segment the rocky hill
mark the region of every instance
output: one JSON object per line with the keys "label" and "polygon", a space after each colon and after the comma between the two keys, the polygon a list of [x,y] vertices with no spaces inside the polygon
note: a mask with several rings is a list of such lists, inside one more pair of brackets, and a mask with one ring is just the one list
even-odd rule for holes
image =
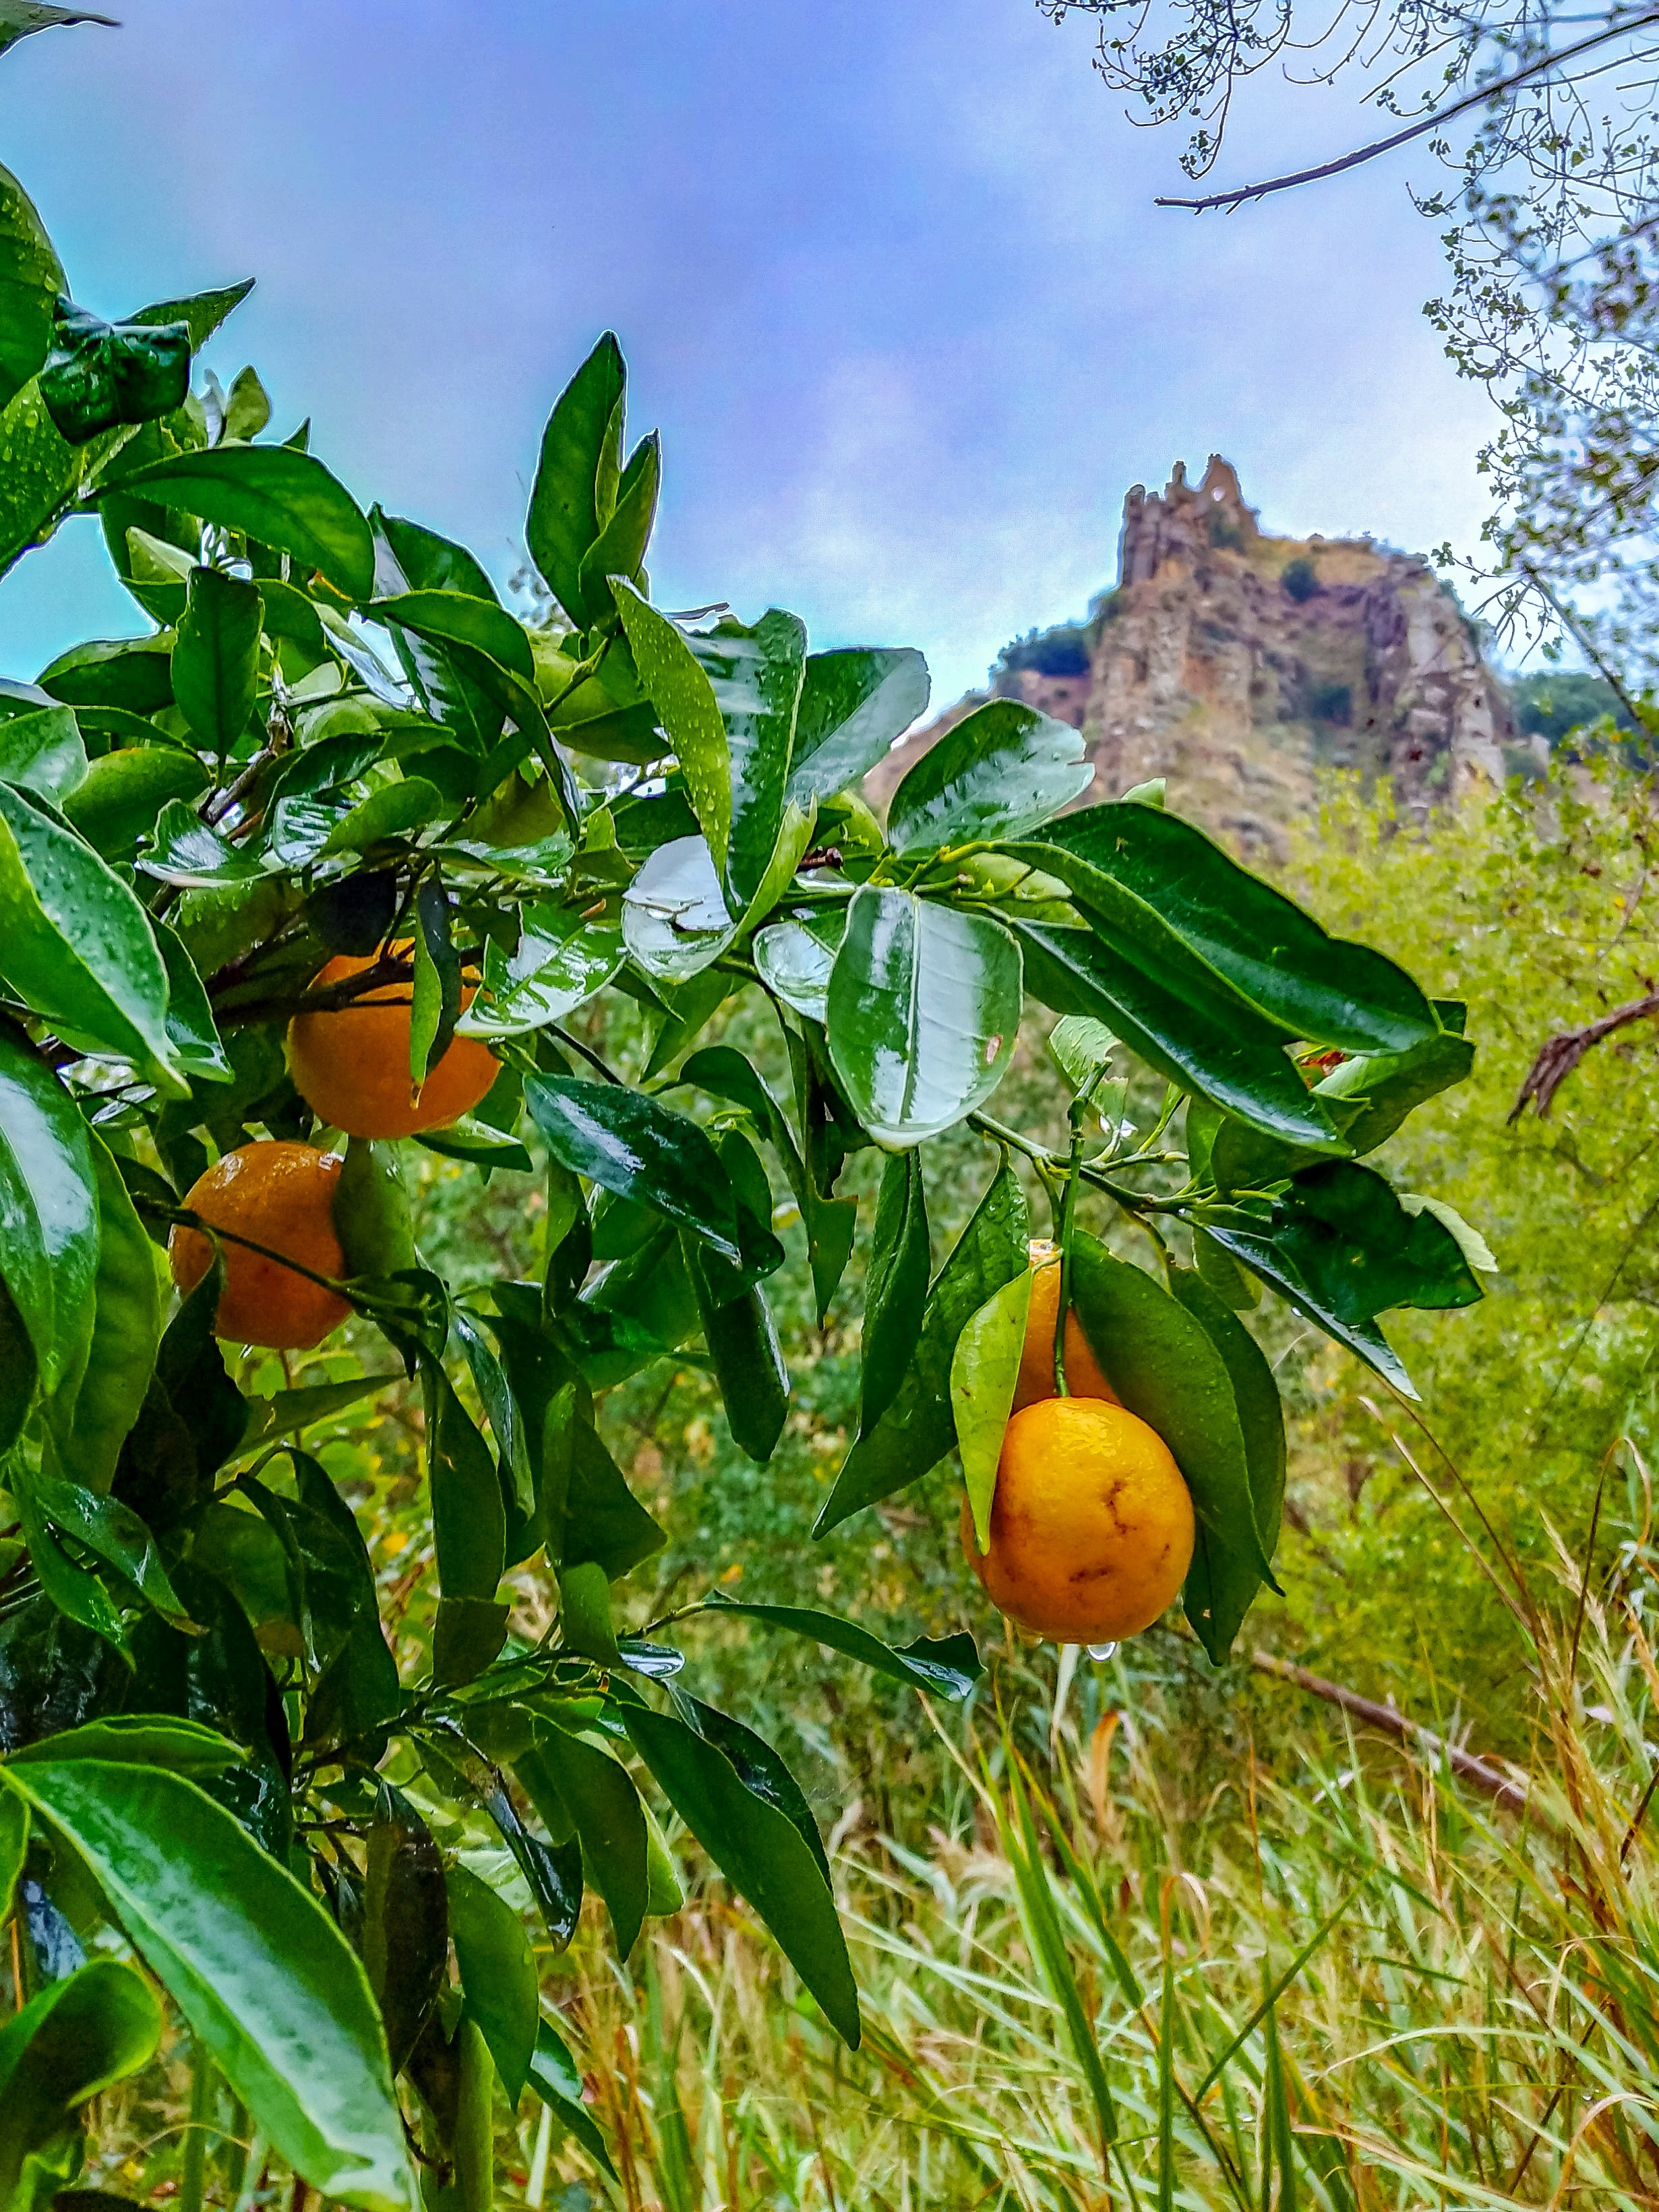
{"label": "rocky hill", "polygon": [[[1190,485],[1179,462],[1161,496],[1135,485],[1126,500],[1117,586],[1095,600],[1086,623],[1024,639],[1006,651],[994,675],[994,693],[1021,698],[1082,731],[1097,774],[1084,804],[1159,775],[1167,778],[1171,802],[1239,849],[1273,853],[1286,823],[1309,808],[1322,763],[1391,778],[1402,807],[1419,813],[1475,778],[1499,779],[1537,744],[1518,733],[1504,686],[1486,663],[1473,628],[1426,562],[1364,539],[1285,538],[1264,535],[1229,463],[1212,455],[1201,483]],[[866,781],[872,803],[884,802],[912,758],[991,692],[971,695],[904,743]]]}

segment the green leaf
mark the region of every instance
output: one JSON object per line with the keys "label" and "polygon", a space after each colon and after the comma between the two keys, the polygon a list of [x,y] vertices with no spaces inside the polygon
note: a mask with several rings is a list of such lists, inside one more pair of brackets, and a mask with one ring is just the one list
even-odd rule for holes
{"label": "green leaf", "polygon": [[[1372,1152],[1395,1133],[1417,1105],[1464,1080],[1471,1072],[1475,1046],[1462,1035],[1442,1030],[1425,1042],[1400,1054],[1355,1054],[1332,1069],[1316,1088],[1316,1097],[1333,1102],[1329,1109],[1334,1116],[1344,1106],[1355,1109],[1344,1125],[1344,1135],[1358,1157]],[[1230,1168],[1235,1160],[1230,1146],[1223,1154]]]}
{"label": "green leaf", "polygon": [[866,773],[885,757],[894,743],[926,711],[931,688],[925,657],[914,649],[849,648],[809,655],[805,662],[787,796],[801,807],[859,784]]}
{"label": "green leaf", "polygon": [[617,339],[609,331],[603,336],[557,401],[544,433],[526,526],[526,540],[534,564],[573,623],[580,628],[586,623],[580,586],[580,563],[610,516],[615,490],[601,513],[599,493],[601,465],[624,393],[626,370]]}
{"label": "green leaf", "polygon": [[790,1378],[770,1311],[758,1285],[749,1284],[726,1297],[724,1273],[702,1244],[686,1238],[684,1256],[697,1299],[704,1335],[733,1439],[750,1457],[760,1462],[769,1462],[782,1432],[790,1393]]}
{"label": "green leaf", "polygon": [[492,941],[485,946],[483,987],[458,1024],[458,1034],[488,1038],[514,1036],[564,1018],[612,979],[624,957],[622,932],[616,921],[583,921],[580,910],[539,901],[520,909],[520,940],[509,956]]}
{"label": "green leaf", "polygon": [[971,1638],[963,1632],[938,1640],[921,1638],[901,1649],[890,1646],[858,1625],[813,1609],[755,1604],[730,1600],[717,1592],[705,1601],[704,1610],[738,1614],[802,1636],[868,1666],[872,1671],[917,1690],[957,1701],[966,1698],[984,1672]]}
{"label": "green leaf", "polygon": [[684,634],[629,584],[613,586],[616,604],[641,684],[655,708],[679,762],[690,803],[718,868],[725,873],[728,860],[732,806],[733,755],[711,680]]}
{"label": "green leaf", "polygon": [[106,751],[92,762],[83,779],[59,803],[65,819],[106,860],[118,863],[131,860],[139,838],[151,833],[163,808],[171,801],[188,801],[199,796],[212,779],[195,753],[176,747],[144,744]]}
{"label": "green leaf", "polygon": [[88,774],[88,759],[75,715],[68,707],[49,705],[37,711],[21,713],[0,722],[0,781],[21,785],[59,805]]}
{"label": "green leaf", "polygon": [[452,941],[450,904],[441,879],[429,875],[422,880],[416,898],[416,928],[414,938],[414,965],[409,1055],[411,1085],[417,1093],[450,1046],[460,1010],[463,985],[460,961]]}
{"label": "green leaf", "polygon": [[224,411],[224,434],[228,439],[249,443],[269,426],[272,411],[270,400],[256,371],[249,364],[238,372],[228,390]]}
{"label": "green leaf", "polygon": [[[166,1714],[109,1714],[19,1748],[9,1755],[17,1763],[58,1763],[79,1759],[161,1768],[184,1774],[217,1773],[244,1761],[244,1748],[215,1729],[185,1717]],[[9,1799],[9,1804],[24,1811],[21,1799]]]}
{"label": "green leaf", "polygon": [[744,1257],[732,1182],[706,1132],[686,1115],[621,1085],[537,1075],[526,1079],[525,1101],[552,1155],[562,1165],[622,1197],[636,1199],[701,1237],[726,1258],[740,1263]]}
{"label": "green leaf", "polygon": [[247,1424],[238,1447],[239,1457],[343,1411],[395,1379],[395,1375],[371,1374],[341,1382],[307,1386],[275,1393],[268,1397],[252,1396],[246,1400]]}
{"label": "green leaf", "polygon": [[[458,595],[486,604],[498,614],[493,585],[467,550],[410,522],[388,516],[377,505],[369,515],[376,548],[376,591],[382,602],[415,594],[414,621],[392,624],[391,635],[398,661],[435,720],[453,730],[465,748],[478,754],[488,750],[501,736],[505,708],[491,686],[481,681],[471,658],[485,635],[495,650],[486,656],[523,670],[526,642],[521,629],[515,639],[500,629],[467,631],[468,612],[438,607],[436,622],[418,619],[421,599],[451,600]],[[461,624],[459,649],[445,639],[457,621]],[[475,619],[489,623],[489,614]]]}
{"label": "green leaf", "polygon": [[739,927],[742,933],[750,933],[789,896],[799,865],[811,846],[816,822],[816,801],[804,810],[790,799],[785,803],[775,845],[766,867],[744,914]]}
{"label": "green leaf", "polygon": [[710,632],[689,638],[690,648],[708,680],[725,730],[730,760],[731,796],[730,832],[722,869],[735,910],[745,910],[766,872],[782,823],[797,705],[803,681],[806,635],[799,618],[773,608],[750,628],[726,617]]}
{"label": "green leaf", "polygon": [[168,1096],[183,1096],[186,1086],[179,1056],[167,1030],[167,985],[166,969],[146,913],[131,891],[43,802],[14,787],[0,784],[0,963],[12,991],[76,1047],[128,1058]]}
{"label": "green leaf", "polygon": [[888,840],[902,855],[987,840],[1024,836],[1087,787],[1094,775],[1079,732],[1017,701],[995,699],[969,714],[924,752],[902,780],[889,806]]}
{"label": "green leaf", "polygon": [[832,1896],[810,1849],[787,1815],[746,1788],[727,1757],[681,1720],[631,1705],[622,1713],[629,1737],[662,1790],[727,1881],[757,1911],[829,2019],[851,2048],[861,2037],[857,1994]]}
{"label": "green leaf", "polygon": [[1334,938],[1301,907],[1239,865],[1200,830],[1178,817],[1142,804],[1121,802],[1089,808],[1046,830],[1042,841],[1074,853],[1158,911],[1181,938],[1249,999],[1298,1037],[1355,1050],[1402,1051],[1431,1040],[1440,1028],[1432,1007],[1412,977],[1384,956],[1357,943]]}
{"label": "green leaf", "polygon": [[573,1824],[582,1844],[584,1862],[610,1912],[618,1956],[627,1959],[637,1938],[647,1905],[647,1838],[644,1811],[636,1787],[617,1761],[577,1734],[562,1729],[542,1733],[536,1749],[514,1767],[537,1804],[550,1791],[556,1807],[562,1808],[566,1832]]}
{"label": "green leaf", "polygon": [[[17,1882],[26,1868],[30,1825],[27,1802],[15,1793],[0,1790],[0,1917],[9,1917],[13,1911]],[[33,1746],[20,1746],[9,1756],[27,1758]]]}
{"label": "green leaf", "polygon": [[155,714],[173,704],[171,675],[172,640],[167,637],[86,641],[59,655],[40,673],[40,686],[52,697],[71,706],[118,709],[144,717]]}
{"label": "green leaf", "polygon": [[42,1387],[50,1394],[82,1369],[93,1326],[94,1287],[100,1255],[99,1180],[87,1125],[58,1078],[9,1025],[0,1025],[0,1268],[38,1360]]}
{"label": "green leaf", "polygon": [[10,172],[0,167],[0,407],[9,403],[41,369],[50,349],[55,301],[65,283],[63,269],[34,206]]}
{"label": "green leaf", "polygon": [[366,517],[338,482],[316,458],[289,447],[228,446],[169,456],[102,485],[100,495],[136,495],[192,514],[290,556],[307,568],[319,571],[354,601],[366,602],[374,595],[374,541]]}
{"label": "green leaf", "polygon": [[363,852],[387,838],[404,836],[434,822],[453,817],[459,811],[456,802],[445,798],[430,781],[419,775],[406,775],[374,789],[331,826],[319,848],[319,857],[338,852]]}
{"label": "green leaf", "polygon": [[188,330],[191,351],[199,351],[233,312],[255,288],[252,277],[233,285],[151,304],[128,319],[135,324],[148,325],[183,322]]}
{"label": "green leaf", "polygon": [[818,1827],[804,1793],[780,1753],[746,1725],[675,1686],[669,1692],[678,1715],[727,1758],[744,1788],[785,1815],[806,1844],[826,1885],[834,1886]]}
{"label": "green leaf", "polygon": [[528,1174],[534,1165],[525,1146],[472,1116],[462,1116],[441,1128],[416,1133],[414,1141],[434,1153],[477,1166],[487,1173],[497,1168]]}
{"label": "green leaf", "polygon": [[33,1345],[11,1293],[0,1279],[0,1453],[9,1452],[22,1433],[34,1401],[38,1367]]}
{"label": "green leaf", "polygon": [[655,520],[660,485],[660,440],[654,431],[640,441],[618,481],[614,512],[581,563],[579,588],[588,622],[601,623],[611,610],[609,587],[613,580],[644,586],[644,559]]}
{"label": "green leaf", "polygon": [[417,589],[374,599],[364,611],[369,617],[434,642],[469,647],[515,674],[527,685],[534,682],[535,667],[529,638],[523,626],[491,597],[477,597],[459,590]]}
{"label": "green leaf", "polygon": [[762,981],[781,1002],[822,1026],[827,1022],[829,987],[835,958],[846,927],[846,911],[837,908],[805,923],[792,920],[773,924],[757,932],[750,950]]}
{"label": "green leaf", "polygon": [[488,1885],[463,1865],[447,1869],[450,1930],[468,2009],[484,2036],[510,2106],[516,2106],[530,2070],[540,2014],[537,1970],[520,1917]]}
{"label": "green leaf", "polygon": [[173,799],[164,805],[156,821],[152,847],[140,854],[136,865],[140,871],[181,888],[217,889],[246,885],[266,872],[261,860],[232,846],[213,829],[201,821],[184,802]]}
{"label": "green leaf", "polygon": [[[1253,1336],[1198,1273],[1176,1267],[1170,1271],[1171,1293],[1201,1325],[1227,1367],[1243,1439],[1256,1527],[1262,1553],[1271,1560],[1278,1542],[1285,1484],[1286,1448],[1282,1405],[1273,1372]],[[1231,1644],[1260,1581],[1255,1566],[1237,1547],[1216,1547],[1201,1530],[1184,1595],[1188,1616],[1195,1626],[1208,1619],[1215,1642],[1224,1649]]]}
{"label": "green leaf", "polygon": [[222,1808],[189,1781],[156,1769],[90,1759],[14,1765],[5,1778],[83,1861],[121,1924],[277,2154],[316,2188],[363,2212],[408,2212],[415,2198],[381,2027],[361,1965],[320,1905]]}
{"label": "green leaf", "polygon": [[488,1447],[454,1392],[440,1362],[428,1355],[420,1360],[426,1412],[429,1486],[440,1588],[444,1596],[494,1600],[505,1565],[506,1522],[501,1485]]}
{"label": "green leaf", "polygon": [[854,894],[829,987],[828,1029],[830,1059],[858,1118],[878,1140],[890,1146],[908,1146],[953,1126],[988,1098],[1006,1071],[1016,1045],[1021,1011],[1022,975],[1019,947],[1000,922],[923,900],[908,892],[865,885]]}
{"label": "green leaf", "polygon": [[469,1683],[489,1667],[500,1654],[507,1637],[510,1603],[474,1597],[440,1597],[433,1629],[432,1671],[434,1682],[451,1688]]}
{"label": "green leaf", "polygon": [[9,568],[24,550],[50,537],[78,489],[94,448],[71,446],[62,437],[46,410],[37,380],[33,379],[16,392],[0,414],[0,573]]}
{"label": "green leaf", "polygon": [[87,1133],[98,1195],[97,1267],[92,1286],[91,1329],[83,1371],[71,1371],[46,1407],[58,1466],[91,1492],[108,1492],[122,1444],[137,1420],[145,1399],[161,1335],[161,1302],[155,1251],[112,1158],[95,1133]]}
{"label": "green leaf", "polygon": [[859,1435],[866,1437],[896,1396],[918,1344],[929,1285],[931,1255],[920,1152],[914,1149],[890,1156],[884,1166],[877,1203],[862,1328]]}
{"label": "green leaf", "polygon": [[[1091,1348],[1122,1404],[1151,1426],[1168,1446],[1187,1484],[1209,1554],[1212,1584],[1223,1582],[1219,1561],[1224,1558],[1272,1583],[1271,1566],[1255,1523],[1243,1433],[1229,1369],[1202,1324],[1139,1268],[1114,1257],[1093,1237],[1077,1235],[1073,1247],[1073,1307]],[[1192,1626],[1218,1664],[1228,1649],[1219,1621],[1197,1615]]]}
{"label": "green leaf", "polygon": [[193,1081],[232,1081],[236,1074],[218,1031],[201,975],[175,930],[152,915],[151,927],[161,953],[168,982],[167,1030],[182,1066]]}
{"label": "green leaf", "polygon": [[1027,1207],[1016,1175],[1005,1158],[931,1288],[917,1351],[896,1397],[869,1437],[854,1443],[813,1528],[820,1536],[864,1507],[877,1502],[927,1473],[952,1447],[956,1433],[950,1391],[951,1362],[961,1332],[972,1315],[1004,1284],[1029,1272]]}
{"label": "green leaf", "polygon": [[1266,1133],[1325,1153],[1342,1150],[1345,1143],[1332,1120],[1309,1091],[1285,1052],[1280,1032],[1219,988],[1206,995],[1198,977],[1177,976],[1147,953],[1143,965],[1128,957],[1121,942],[1109,945],[1091,931],[1016,921],[1011,925],[1024,951],[1028,988],[1057,1012],[1092,1018],[1116,1035],[1157,1073]]}
{"label": "green leaf", "polygon": [[547,1547],[562,1570],[592,1564],[600,1566],[609,1582],[618,1579],[665,1544],[665,1533],[635,1497],[602,1440],[588,1422],[577,1418],[571,1425],[568,1443],[568,1486],[561,1522]]}
{"label": "green leaf", "polygon": [[198,566],[191,574],[185,611],[180,623],[171,665],[174,696],[199,745],[223,760],[231,754],[246,727],[252,710],[259,640],[263,625],[263,604],[258,586],[216,569]]}
{"label": "green leaf", "polygon": [[1376,1325],[1376,1316],[1395,1307],[1455,1308],[1476,1303],[1484,1293],[1450,1229],[1426,1211],[1411,1216],[1380,1173],[1349,1162],[1326,1162],[1297,1174],[1266,1224],[1237,1209],[1205,1208],[1196,1216],[1206,1233],[1279,1291],[1294,1309],[1361,1358],[1408,1398],[1418,1395],[1406,1370]]}
{"label": "green leaf", "polygon": [[622,933],[629,954],[646,974],[672,982],[684,981],[714,963],[737,936],[738,925],[730,915],[708,843],[701,836],[670,842],[652,852],[623,895]]}
{"label": "green leaf", "polygon": [[161,2009],[141,1974],[121,1961],[99,1959],[43,1989],[0,2030],[0,2200],[15,2212],[48,2203],[76,2177],[83,2154],[76,2114],[82,2103],[148,2066],[160,2047],[162,2024]]}
{"label": "green leaf", "polygon": [[1066,1015],[1057,1023],[1047,1040],[1048,1052],[1073,1091],[1081,1094],[1088,1090],[1101,1070],[1109,1065],[1118,1042],[1103,1024],[1086,1017]]}
{"label": "green leaf", "polygon": [[961,1331],[951,1358],[950,1389],[953,1421],[977,1543],[982,1554],[989,1549],[990,1517],[1004,1435],[1012,1408],[1025,1337],[1032,1278],[1029,1268],[1000,1286],[969,1319]]}
{"label": "green leaf", "polygon": [[582,2098],[583,2081],[568,2050],[545,2018],[538,2020],[537,2043],[529,2075],[530,2085],[605,2173],[615,2180],[616,2172],[603,2136]]}
{"label": "green leaf", "polygon": [[111,429],[154,420],[181,406],[188,395],[191,348],[185,325],[107,324],[60,295],[55,305],[52,346],[40,375],[40,395],[62,437],[79,446]]}

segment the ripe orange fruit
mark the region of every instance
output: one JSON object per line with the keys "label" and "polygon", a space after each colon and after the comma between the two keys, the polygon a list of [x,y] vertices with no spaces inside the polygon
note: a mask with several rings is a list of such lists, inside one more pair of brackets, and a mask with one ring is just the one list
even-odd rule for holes
{"label": "ripe orange fruit", "polygon": [[[442,1126],[467,1113],[482,1101],[500,1073],[500,1065],[482,1042],[471,1038],[455,1037],[416,1097],[410,1076],[410,986],[396,981],[340,1011],[298,1015],[290,1022],[287,1043],[290,1073],[298,1091],[323,1123],[366,1139],[399,1139]],[[329,961],[314,981],[320,985],[337,983],[372,965],[372,959],[341,956]],[[464,1006],[474,995],[470,985],[463,990]],[[406,941],[390,948],[399,954],[408,950]]]}
{"label": "ripe orange fruit", "polygon": [[[1054,1395],[1054,1346],[1060,1278],[1059,1248],[1046,1240],[1032,1240],[1029,1248],[1034,1273],[1027,1323],[1013,1407],[1015,1413]],[[1066,1375],[1069,1393],[1074,1396],[1119,1402],[1090,1347],[1074,1312],[1067,1313],[1065,1338]]]}
{"label": "ripe orange fruit", "polygon": [[[251,1143],[222,1157],[189,1190],[183,1203],[215,1227],[268,1247],[316,1273],[337,1278],[343,1273],[343,1256],[331,1213],[335,1189],[343,1164],[341,1156],[295,1142],[268,1140]],[[309,1350],[349,1316],[349,1302],[273,1259],[228,1241],[222,1245],[226,1277],[214,1323],[215,1334],[229,1340],[276,1349]],[[186,1294],[208,1273],[213,1257],[210,1239],[195,1229],[177,1224],[169,1237],[169,1259],[174,1283]]]}
{"label": "ripe orange fruit", "polygon": [[989,1553],[979,1553],[965,1498],[961,1520],[963,1549],[992,1601],[1006,1615],[1039,1637],[1069,1644],[1105,1643],[1136,1634],[1157,1620],[1178,1593],[1191,1562],[1195,1524],[1190,1496],[1173,1455],[1152,1428],[1117,1404],[1070,1397],[1048,1399],[1013,1415],[1006,1431],[992,1510]]}

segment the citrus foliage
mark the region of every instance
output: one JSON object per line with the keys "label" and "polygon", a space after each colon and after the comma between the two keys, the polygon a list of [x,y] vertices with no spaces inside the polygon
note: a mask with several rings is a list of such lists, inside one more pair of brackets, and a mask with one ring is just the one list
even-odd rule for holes
{"label": "citrus foliage", "polygon": [[[1187,1615],[1218,1661],[1271,1569],[1285,1462],[1278,1394],[1238,1310],[1262,1284],[1408,1392],[1379,1315],[1480,1297],[1456,1218],[1401,1197],[1361,1158],[1470,1064],[1459,1006],[1433,1003],[1395,963],[1321,927],[1146,793],[1068,813],[1091,779],[1076,732],[1008,700],[969,715],[910,769],[878,827],[858,787],[927,699],[921,656],[898,647],[813,652],[794,616],[671,617],[648,595],[659,444],[625,445],[623,359],[606,337],[573,377],[544,431],[525,535],[556,612],[527,623],[465,549],[351,495],[297,432],[276,442],[257,375],[191,395],[187,365],[246,288],[161,304],[110,326],[79,311],[22,188],[3,172],[0,554],[8,563],[75,514],[94,515],[150,635],[83,644],[0,694],[0,1442],[19,1534],[0,1599],[0,1730],[9,1877],[39,1883],[52,1974],[99,1917],[118,1926],[280,2156],[332,2198],[375,2212],[413,2201],[402,2110],[419,2113],[428,2194],[481,2201],[492,2085],[569,2100],[521,1918],[479,1868],[440,1851],[433,1825],[458,1808],[490,1821],[554,1948],[569,1943],[586,1889],[603,1899],[622,1954],[679,1897],[658,1823],[676,1816],[769,1927],[832,2027],[856,2044],[860,2006],[814,1820],[781,1758],[743,1722],[691,1694],[672,1627],[720,1608],[945,1697],[965,1696],[981,1670],[966,1636],[890,1649],[854,1621],[702,1595],[630,1635],[616,1593],[665,1540],[594,1425],[595,1396],[668,1359],[712,1373],[734,1438],[758,1462],[775,1449],[793,1389],[764,1287],[781,1263],[764,1151],[799,1207],[822,1317],[860,1234],[845,1164],[879,1147],[857,1433],[819,1520],[827,1529],[928,1474],[967,1432],[982,1515],[1022,1358],[1022,1333],[984,1318],[1029,1267],[1022,1154],[1052,1199],[1060,1255],[1054,1380],[1063,1395],[1067,1316],[1124,1409],[1164,1440],[1195,1517]],[[373,1323],[421,1388],[438,1598],[428,1670],[400,1680],[353,1511],[299,1436],[379,1377],[246,1399],[218,1341],[297,1342],[286,1275]],[[453,1286],[422,1262],[389,1145],[417,1143],[485,1170],[527,1167],[526,1123],[548,1160],[544,1278]],[[1071,1145],[1054,1151],[987,1112],[1016,1049],[1026,991],[1064,1017],[1053,1044],[1073,1094]],[[222,1201],[244,1170],[349,1133],[342,1167],[307,1169],[309,1259]],[[987,1141],[982,1194],[934,1272],[921,1145],[964,1126]],[[740,992],[770,1010],[791,1070],[787,1100],[705,1025]],[[566,1025],[601,992],[640,1009],[652,1047],[632,1082]],[[1080,1186],[1146,1227],[1164,1259],[1160,1280],[1076,1227]],[[100,2016],[128,2021],[70,2103],[149,2054],[148,1984],[130,1978]],[[559,1593],[556,1628],[535,1644],[511,1632],[503,1575],[539,1558]],[[33,2203],[74,2170],[63,2104],[44,2113],[13,2195]],[[1157,1127],[1138,1139],[1120,1112],[1131,1055],[1168,1085]],[[173,1307],[157,1261],[170,1237],[184,1297]]]}

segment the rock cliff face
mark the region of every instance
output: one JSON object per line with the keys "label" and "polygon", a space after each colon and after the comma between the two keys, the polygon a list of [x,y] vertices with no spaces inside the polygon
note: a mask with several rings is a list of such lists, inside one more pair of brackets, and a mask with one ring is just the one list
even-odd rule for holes
{"label": "rock cliff face", "polygon": [[[1190,486],[1179,462],[1161,497],[1134,486],[1126,501],[1117,587],[1096,600],[1082,636],[1048,653],[1039,638],[1010,652],[995,691],[1021,698],[1083,731],[1097,774],[1085,804],[1158,776],[1168,778],[1171,802],[1237,848],[1271,854],[1286,823],[1309,809],[1322,763],[1391,778],[1402,808],[1419,814],[1480,778],[1500,779],[1518,738],[1504,690],[1486,665],[1474,634],[1425,561],[1360,539],[1286,539],[1263,535],[1228,462],[1212,455],[1200,484]],[[905,743],[866,780],[872,801],[884,801],[915,756],[989,694],[972,695]]]}

